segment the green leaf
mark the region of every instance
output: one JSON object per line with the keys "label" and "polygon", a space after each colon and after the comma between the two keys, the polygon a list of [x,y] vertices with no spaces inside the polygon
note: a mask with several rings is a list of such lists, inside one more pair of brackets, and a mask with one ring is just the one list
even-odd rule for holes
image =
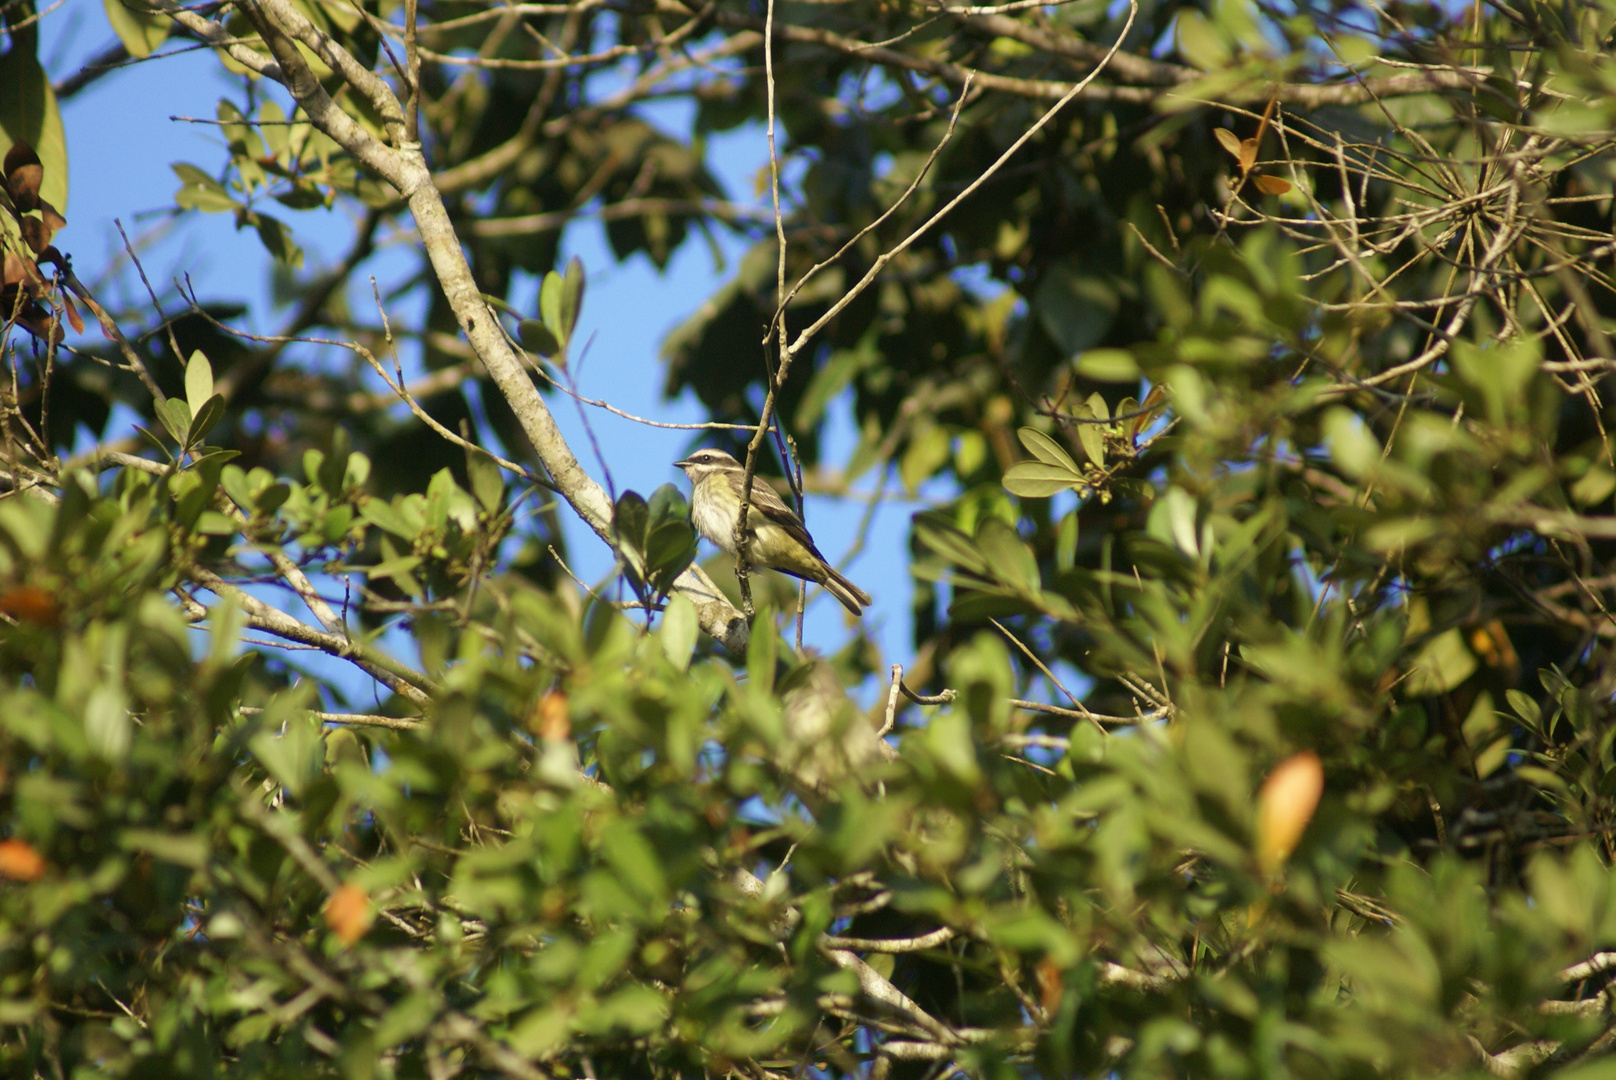
{"label": "green leaf", "polygon": [[668,520],[650,529],[645,546],[645,558],[648,581],[658,595],[666,594],[675,579],[693,562],[698,550],[698,541],[694,529],[687,520]]}
{"label": "green leaf", "polygon": [[681,671],[687,670],[698,638],[699,626],[699,616],[694,604],[684,594],[672,597],[664,611],[659,632],[664,652],[670,662]]}
{"label": "green leaf", "polygon": [[214,394],[204,400],[201,410],[194,416],[187,430],[185,446],[196,446],[213,429],[224,416],[226,409],[224,398],[220,395]]}
{"label": "green leaf", "polygon": [[499,511],[503,501],[505,489],[503,472],[500,466],[485,455],[468,449],[466,455],[468,476],[473,495],[486,513],[494,514]]}
{"label": "green leaf", "polygon": [[266,515],[272,514],[277,510],[291,497],[291,486],[282,482],[277,482],[266,487],[256,496],[256,508],[259,513]]}
{"label": "green leaf", "polygon": [[281,732],[260,731],[249,740],[248,746],[274,779],[294,796],[301,796],[320,769],[324,758],[319,722],[305,712],[287,719]]}
{"label": "green leaf", "polygon": [[[1089,423],[1078,423],[1076,427],[1079,441],[1088,460],[1097,466],[1103,467],[1105,462],[1104,431],[1100,425]],[[1086,407],[1078,412],[1081,419],[1093,418],[1092,410]]]}
{"label": "green leaf", "polygon": [[160,860],[199,870],[207,864],[210,848],[207,837],[199,834],[176,834],[141,828],[129,828],[122,831],[118,838],[119,846],[128,850],[148,853]]}
{"label": "green leaf", "polygon": [[230,536],[240,531],[240,527],[234,519],[217,511],[205,510],[197,518],[194,531],[203,535]]}
{"label": "green leaf", "polygon": [[1018,496],[1036,498],[1049,497],[1063,491],[1081,487],[1085,483],[1081,475],[1063,466],[1051,465],[1038,462],[1023,462],[1011,467],[1004,475],[1003,482],[1005,489]]}
{"label": "green leaf", "polygon": [[1079,529],[1078,512],[1074,510],[1062,518],[1057,528],[1056,549],[1056,566],[1059,571],[1072,570],[1075,564]]}
{"label": "green leaf", "polygon": [[765,604],[758,607],[748,644],[747,665],[750,686],[757,692],[766,693],[773,688],[779,640],[774,630],[773,611]]}
{"label": "green leaf", "polygon": [[648,504],[649,522],[653,528],[669,521],[688,521],[690,517],[690,509],[680,488],[673,483],[666,483],[659,486],[654,492]]}
{"label": "green leaf", "polygon": [[57,101],[48,77],[30,47],[23,46],[34,32],[23,33],[13,30],[10,37],[8,50],[0,56],[0,160],[18,143],[25,143],[32,147],[43,167],[38,196],[65,216],[68,208],[68,167],[67,144]]}
{"label": "green leaf", "polygon": [[1112,326],[1120,301],[1114,288],[1100,277],[1083,273],[1070,263],[1056,263],[1046,271],[1034,294],[1032,306],[1039,323],[1063,357],[1073,357],[1093,347],[1106,336]]}
{"label": "green leaf", "polygon": [[859,372],[881,361],[875,346],[875,335],[869,333],[853,348],[836,349],[815,372],[797,407],[793,425],[800,433],[812,430],[822,418],[826,406],[843,392]]}
{"label": "green leaf", "polygon": [[585,287],[585,275],[581,260],[574,255],[567,263],[562,284],[559,308],[559,314],[563,340],[570,340],[581,310]]}
{"label": "green leaf", "polygon": [[985,517],[978,527],[975,539],[976,545],[986,557],[987,566],[992,576],[1023,594],[1035,594],[1039,588],[1040,578],[1036,559],[1031,550],[1013,527],[998,517]]}
{"label": "green leaf", "polygon": [[170,166],[182,182],[182,186],[175,196],[176,202],[182,209],[196,209],[205,212],[233,211],[239,208],[238,202],[217,179],[194,166],[184,162],[176,162]]}
{"label": "green leaf", "polygon": [[126,6],[121,0],[104,0],[104,7],[112,28],[130,55],[138,59],[146,59],[165,41],[173,22],[171,17],[145,9]]}
{"label": "green leaf", "polygon": [[279,220],[271,216],[254,211],[252,215],[254,226],[265,249],[274,257],[277,262],[294,269],[300,267],[303,262],[303,253],[301,248],[292,240],[290,230]]}
{"label": "green leaf", "polygon": [[1505,691],[1506,699],[1511,707],[1528,726],[1535,729],[1539,726],[1541,719],[1541,710],[1539,705],[1529,696],[1518,690],[1512,688]]}
{"label": "green leaf", "polygon": [[170,398],[156,403],[155,410],[157,417],[165,429],[178,445],[185,446],[192,418],[189,408],[184,400],[177,398]]}
{"label": "green leaf", "polygon": [[1585,507],[1594,506],[1606,500],[1616,489],[1616,473],[1602,464],[1596,463],[1570,487],[1569,494],[1577,504]]}
{"label": "green leaf", "polygon": [[1074,474],[1080,474],[1079,468],[1063,447],[1050,436],[1034,428],[1022,426],[1017,433],[1020,443],[1039,461],[1049,465],[1061,467]]}
{"label": "green leaf", "polygon": [[956,589],[949,611],[950,619],[961,624],[984,621],[990,618],[1003,618],[1011,616],[1036,613],[1037,606],[1025,597],[1006,593],[966,588]]}
{"label": "green leaf", "polygon": [[1193,558],[1200,557],[1199,538],[1196,521],[1198,509],[1195,499],[1189,493],[1178,487],[1170,487],[1163,496],[1168,533],[1175,545],[1182,551]]}
{"label": "green leaf", "polygon": [[[210,363],[202,350],[193,350],[187,364],[185,374],[186,399],[193,415],[200,413],[202,407],[213,395],[214,381]],[[109,0],[115,4],[117,0]]]}
{"label": "green leaf", "polygon": [[524,348],[528,351],[545,358],[553,357],[561,352],[561,344],[543,321],[532,319],[522,319],[519,324],[519,335]]}
{"label": "green leaf", "polygon": [[913,521],[915,535],[923,545],[956,565],[983,576],[987,575],[987,560],[973,540],[940,515],[928,512],[916,515]]}
{"label": "green leaf", "polygon": [[362,519],[402,539],[412,540],[419,530],[408,523],[393,504],[373,496],[362,500],[358,509]]}
{"label": "green leaf", "polygon": [[1451,628],[1426,643],[1409,666],[1409,674],[1402,687],[1409,697],[1426,697],[1446,693],[1458,687],[1477,669],[1478,661],[1466,645],[1459,628]]}
{"label": "green leaf", "polygon": [[1078,372],[1086,378],[1099,382],[1118,383],[1136,383],[1142,374],[1137,362],[1129,351],[1115,348],[1087,349],[1077,359],[1075,365]]}
{"label": "green leaf", "polygon": [[635,584],[636,590],[640,587],[638,583],[647,581],[646,543],[649,521],[649,512],[645,499],[631,489],[620,496],[614,509],[612,528],[631,579]]}
{"label": "green leaf", "polygon": [[1203,71],[1213,71],[1228,66],[1233,58],[1232,51],[1223,34],[1198,12],[1193,10],[1182,10],[1176,22],[1175,31],[1178,53],[1191,65]]}
{"label": "green leaf", "polygon": [[558,344],[558,351],[567,345],[569,337],[563,318],[563,295],[565,283],[561,275],[552,270],[545,275],[540,292],[540,313],[542,321]]}
{"label": "green leaf", "polygon": [[620,496],[614,509],[613,530],[620,541],[631,546],[638,551],[644,550],[649,519],[649,509],[644,498],[632,490],[627,490]]}
{"label": "green leaf", "polygon": [[1358,415],[1345,407],[1333,407],[1326,412],[1321,425],[1321,430],[1329,447],[1332,458],[1345,474],[1355,479],[1365,476],[1379,465],[1382,455],[1381,446]]}
{"label": "green leaf", "polygon": [[114,762],[122,761],[127,755],[132,741],[132,726],[124,693],[120,686],[109,683],[100,683],[92,689],[83,708],[84,726],[91,747],[103,759]]}
{"label": "green leaf", "polygon": [[916,493],[921,485],[947,463],[951,455],[951,440],[948,432],[941,426],[927,423],[912,436],[906,449],[899,462],[899,477],[907,492]]}
{"label": "green leaf", "polygon": [[1548,1074],[1554,1080],[1616,1080],[1616,1058],[1609,1055],[1600,1055],[1568,1066]]}

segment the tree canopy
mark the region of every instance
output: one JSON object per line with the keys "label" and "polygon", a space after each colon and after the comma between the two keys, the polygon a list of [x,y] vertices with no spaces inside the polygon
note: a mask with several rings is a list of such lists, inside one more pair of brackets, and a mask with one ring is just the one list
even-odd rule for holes
{"label": "tree canopy", "polygon": [[[1616,670],[1616,450],[1607,429],[1616,328],[1616,5],[1139,0],[951,4],[947,0],[105,1],[107,51],[81,72],[46,71],[38,38],[54,7],[0,6],[0,245],[4,246],[0,485],[0,1070],[21,1077],[732,1077],[1616,1077]],[[930,492],[907,553],[914,640],[893,657],[853,630],[835,649],[801,650],[791,584],[698,555],[681,491],[613,492],[557,427],[590,269],[559,259],[561,229],[596,218],[620,260],[730,235],[750,246],[728,282],[662,343],[666,393],[694,392],[712,423],[691,440],[728,449],[786,497]],[[174,215],[220,213],[257,234],[286,306],[272,335],[196,281],[126,309],[105,298],[122,265],[92,268],[61,236],[69,182],[60,100],[166,49],[209,49],[236,84],[216,105],[219,159],[178,165]],[[407,235],[428,317],[406,327],[363,281],[381,245]],[[707,136],[753,130],[769,151],[757,201],[718,182]],[[615,592],[574,580],[558,522],[576,514],[616,560]],[[859,441],[837,459],[823,437],[828,406],[851,400]],[[340,259],[304,267],[299,230],[347,230]],[[689,108],[688,131],[653,122],[662,102]]]}

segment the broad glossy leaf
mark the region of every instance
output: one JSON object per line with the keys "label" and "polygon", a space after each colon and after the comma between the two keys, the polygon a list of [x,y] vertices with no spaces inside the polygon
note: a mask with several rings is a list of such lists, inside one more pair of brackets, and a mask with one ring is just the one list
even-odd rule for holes
{"label": "broad glossy leaf", "polygon": [[1084,481],[1081,475],[1063,466],[1045,464],[1041,462],[1021,462],[1007,470],[1003,479],[1004,487],[1014,495],[1031,498],[1046,498],[1067,490],[1083,487]]}
{"label": "broad glossy leaf", "polygon": [[226,403],[221,395],[214,394],[205,399],[200,410],[193,418],[189,426],[186,438],[186,445],[193,446],[201,442],[223,418],[226,410]]}
{"label": "broad glossy leaf", "polygon": [[1039,461],[1049,465],[1063,468],[1072,473],[1080,473],[1076,464],[1060,443],[1047,434],[1031,427],[1021,427],[1017,433],[1018,439],[1027,450]]}
{"label": "broad glossy leaf", "polygon": [[192,418],[189,409],[184,400],[177,398],[169,398],[156,404],[155,409],[158,418],[169,435],[177,444],[185,445]]}
{"label": "broad glossy leaf", "polygon": [[630,490],[624,492],[619,498],[614,509],[613,530],[620,543],[626,548],[625,552],[643,561],[649,521],[649,511],[645,499],[636,492]]}

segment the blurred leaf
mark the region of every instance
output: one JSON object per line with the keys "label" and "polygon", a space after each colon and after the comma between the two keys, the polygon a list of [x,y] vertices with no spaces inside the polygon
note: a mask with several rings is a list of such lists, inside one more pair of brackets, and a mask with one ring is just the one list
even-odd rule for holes
{"label": "blurred leaf", "polygon": [[130,55],[138,59],[146,59],[165,41],[172,23],[171,17],[142,8],[129,7],[119,0],[104,0],[104,8],[114,31]]}
{"label": "blurred leaf", "polygon": [[1423,646],[1410,665],[1408,678],[1404,684],[1405,692],[1412,697],[1425,697],[1449,692],[1457,687],[1472,675],[1477,667],[1476,658],[1466,646],[1459,630],[1454,628],[1437,635]]}
{"label": "blurred leaf", "polygon": [[524,348],[528,351],[545,358],[553,357],[561,353],[561,344],[544,322],[532,319],[522,319],[519,326],[520,337]]}

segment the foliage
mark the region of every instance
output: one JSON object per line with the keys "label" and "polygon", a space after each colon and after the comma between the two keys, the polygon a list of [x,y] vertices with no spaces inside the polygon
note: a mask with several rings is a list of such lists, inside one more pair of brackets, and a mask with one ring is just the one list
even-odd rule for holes
{"label": "foliage", "polygon": [[[177,167],[176,212],[232,213],[276,261],[292,312],[273,340],[241,336],[236,313],[193,296],[165,328],[102,305],[55,246],[68,179],[56,97],[36,59],[31,6],[8,5],[1,65],[29,94],[3,95],[6,396],[0,570],[0,1063],[13,1076],[1258,1076],[1609,1076],[1616,941],[1616,686],[1611,667],[1616,452],[1610,437],[1616,9],[1606,5],[1003,5],[373,5],[251,0],[217,11],[109,1],[110,27],[133,57],[173,39],[214,46],[243,89],[218,107],[228,160]],[[883,679],[862,638],[830,657],[796,653],[767,601],[748,627],[700,570],[678,492],[603,494],[547,424],[584,294],[582,267],[555,268],[557,229],[583,213],[604,218],[617,255],[665,260],[693,234],[733,227],[754,243],[732,280],[665,343],[669,393],[689,388],[769,473],[952,490],[913,522],[914,650]],[[387,227],[417,227],[432,315],[409,335],[349,307],[346,289]],[[776,132],[785,175],[780,222],[727,199],[706,165],[702,134],[762,122]],[[565,501],[611,546],[633,601],[583,594],[562,573],[553,513]],[[300,272],[296,229],[334,206],[360,211],[347,258],[331,271]],[[825,408],[851,396],[861,440],[846,462],[821,460]],[[695,106],[689,138],[652,127],[640,106],[661,95]],[[329,362],[334,340],[389,383],[371,396]],[[396,340],[418,347],[427,376],[410,385],[381,365]],[[114,402],[144,418],[144,457],[113,443]],[[62,347],[80,304],[96,316],[107,343]],[[513,310],[519,271],[545,274],[536,313]],[[84,429],[106,445],[63,459]]]}

